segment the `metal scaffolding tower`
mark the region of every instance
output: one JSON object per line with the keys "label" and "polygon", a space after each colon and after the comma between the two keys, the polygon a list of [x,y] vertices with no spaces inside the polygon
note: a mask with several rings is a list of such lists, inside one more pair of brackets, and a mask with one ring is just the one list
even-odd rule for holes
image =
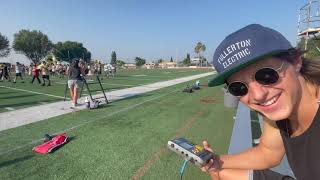
{"label": "metal scaffolding tower", "polygon": [[[307,50],[308,48],[308,41],[310,38],[314,40],[320,40],[320,0],[315,0],[311,1],[311,0],[306,4],[300,8],[299,12],[298,25],[298,42],[302,38],[306,39],[305,40],[304,45],[304,49]],[[320,48],[316,46],[317,49],[320,53]]]}

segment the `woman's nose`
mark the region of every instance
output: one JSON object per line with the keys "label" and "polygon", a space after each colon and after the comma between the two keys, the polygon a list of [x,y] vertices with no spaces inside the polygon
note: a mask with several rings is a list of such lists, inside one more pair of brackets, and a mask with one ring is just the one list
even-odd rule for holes
{"label": "woman's nose", "polygon": [[250,100],[252,100],[254,102],[259,102],[263,101],[267,98],[268,94],[268,87],[262,85],[255,81],[253,81],[248,84],[249,88],[248,95],[249,93]]}

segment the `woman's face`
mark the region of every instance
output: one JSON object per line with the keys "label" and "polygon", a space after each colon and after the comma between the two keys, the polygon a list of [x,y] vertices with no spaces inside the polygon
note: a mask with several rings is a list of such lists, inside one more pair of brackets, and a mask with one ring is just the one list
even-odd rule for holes
{"label": "woman's face", "polygon": [[[289,117],[298,106],[301,95],[301,87],[298,78],[300,67],[298,63],[294,64],[275,58],[268,58],[251,65],[236,73],[227,79],[228,84],[235,81],[240,81],[246,83],[248,87],[248,93],[245,95],[240,97],[240,101],[248,106],[253,109],[261,113],[269,119],[275,121],[285,119]],[[275,83],[271,85],[266,86],[261,84],[254,80],[254,75],[256,71],[264,67],[270,67],[274,69],[278,69],[282,64],[284,62],[282,69],[278,71],[279,75],[279,80]]]}

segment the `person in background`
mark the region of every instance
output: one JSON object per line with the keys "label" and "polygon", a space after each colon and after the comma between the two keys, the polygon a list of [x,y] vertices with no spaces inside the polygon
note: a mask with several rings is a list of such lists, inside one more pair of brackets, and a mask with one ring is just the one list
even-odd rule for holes
{"label": "person in background", "polygon": [[4,65],[2,64],[0,64],[0,79],[2,82],[2,79],[4,71],[3,68],[4,70]]}
{"label": "person in background", "polygon": [[32,79],[31,83],[33,84],[34,80],[37,79],[38,83],[41,84],[41,82],[39,78],[40,73],[40,69],[38,68],[36,64],[35,63],[32,69]]}
{"label": "person in background", "polygon": [[16,62],[15,69],[15,73],[16,71],[15,77],[13,81],[13,83],[16,83],[17,77],[20,77],[21,81],[21,83],[24,83],[24,81],[22,77],[22,73],[23,65],[22,65],[18,62]]}
{"label": "person in background", "polygon": [[45,82],[48,81],[48,82],[47,86],[51,86],[51,83],[49,75],[49,68],[46,62],[47,61],[43,61],[41,65],[39,67],[40,71],[41,69],[42,75],[42,79],[43,81],[42,86],[45,86]]}
{"label": "person in background", "polygon": [[78,105],[77,101],[79,96],[79,90],[83,85],[83,76],[85,76],[85,65],[83,62],[79,62],[79,60],[78,59],[74,59],[72,63],[68,69],[67,68],[68,82],[68,86],[70,90],[70,93],[72,101],[72,108],[74,108]]}
{"label": "person in background", "polygon": [[[258,145],[243,152],[236,154],[231,154],[221,155],[213,160],[213,159],[201,169],[210,174],[214,179],[227,180],[225,179],[238,180],[291,180],[295,178],[269,170],[269,169],[278,165],[286,154],[291,168],[295,177],[300,180],[311,180],[320,179],[320,162],[318,158],[320,150],[320,110],[319,106],[320,100],[320,59],[308,60],[303,57],[303,52],[298,48],[294,48],[284,36],[275,30],[256,24],[251,24],[227,36],[216,49],[213,59],[213,64],[218,73],[218,75],[209,81],[209,86],[217,86],[225,83],[230,94],[238,97],[241,102],[253,110],[259,112],[263,117],[264,122],[263,127],[263,131]],[[210,151],[215,149],[210,147],[206,140],[202,143],[206,149]]]}
{"label": "person in background", "polygon": [[31,76],[32,76],[32,73],[34,65],[35,64],[31,63],[28,68],[28,75]]}
{"label": "person in background", "polygon": [[10,72],[10,68],[8,64],[2,64],[4,65],[3,68],[2,76],[2,80],[7,79],[9,83],[11,81]]}

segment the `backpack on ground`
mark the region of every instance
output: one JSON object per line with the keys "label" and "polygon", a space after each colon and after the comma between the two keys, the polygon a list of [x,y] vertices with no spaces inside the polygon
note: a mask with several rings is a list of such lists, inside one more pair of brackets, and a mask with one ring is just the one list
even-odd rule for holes
{"label": "backpack on ground", "polygon": [[68,142],[68,137],[66,133],[62,133],[64,134],[59,134],[55,136],[51,136],[47,134],[46,133],[44,143],[37,146],[33,148],[34,151],[41,154],[47,154],[53,152],[55,150],[56,150],[66,143]]}
{"label": "backpack on ground", "polygon": [[182,90],[182,92],[190,93],[194,92],[193,91],[192,87],[187,86],[187,87]]}

